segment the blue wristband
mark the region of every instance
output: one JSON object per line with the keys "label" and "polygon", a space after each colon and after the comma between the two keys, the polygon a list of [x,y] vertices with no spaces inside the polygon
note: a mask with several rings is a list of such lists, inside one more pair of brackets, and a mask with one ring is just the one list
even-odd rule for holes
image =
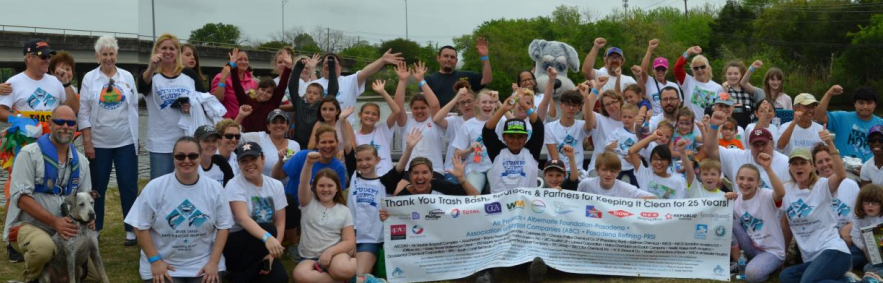
{"label": "blue wristband", "polygon": [[591,93],[596,94],[594,95],[599,95],[599,91],[597,89],[593,88],[591,89]]}
{"label": "blue wristband", "polygon": [[427,83],[426,82],[425,80],[421,80],[418,84],[418,88],[422,88],[423,85]]}
{"label": "blue wristband", "polygon": [[483,61],[487,61],[488,60],[488,56],[482,56],[479,58]]}
{"label": "blue wristband", "polygon": [[535,109],[531,108],[527,110],[526,113],[529,117],[534,111],[534,110]]}
{"label": "blue wristband", "polygon": [[683,58],[685,59],[689,59],[689,56],[687,52],[685,51],[683,54]]}
{"label": "blue wristband", "polygon": [[265,243],[270,237],[272,237],[271,233],[267,232],[266,232],[262,238],[261,240]]}
{"label": "blue wristband", "polygon": [[753,66],[750,66],[748,69],[748,71],[753,72],[757,71],[756,70]]}
{"label": "blue wristband", "polygon": [[162,259],[160,255],[158,254],[154,256],[147,259],[150,264],[151,262],[151,264]]}
{"label": "blue wristband", "polygon": [[230,66],[234,68],[238,66],[237,65],[234,61],[230,61],[229,64]]}
{"label": "blue wristband", "polygon": [[227,86],[226,83],[221,82],[216,85],[219,87],[225,87]]}
{"label": "blue wristband", "polygon": [[716,125],[711,124],[710,127],[710,128],[714,130],[717,130],[721,127]]}

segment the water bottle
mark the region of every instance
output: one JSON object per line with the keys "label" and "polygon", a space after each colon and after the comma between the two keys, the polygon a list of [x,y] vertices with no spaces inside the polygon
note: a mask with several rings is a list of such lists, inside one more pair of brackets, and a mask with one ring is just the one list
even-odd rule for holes
{"label": "water bottle", "polygon": [[736,278],[738,280],[745,280],[745,272],[747,263],[747,259],[745,256],[744,251],[740,250],[740,257],[739,257],[737,262],[738,270],[738,274]]}

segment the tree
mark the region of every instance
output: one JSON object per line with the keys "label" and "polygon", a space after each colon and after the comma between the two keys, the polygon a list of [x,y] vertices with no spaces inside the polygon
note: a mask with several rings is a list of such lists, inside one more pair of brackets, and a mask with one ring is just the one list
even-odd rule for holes
{"label": "tree", "polygon": [[259,49],[266,49],[277,50],[289,45],[287,43],[280,41],[273,40],[275,41],[264,42],[256,46]]}
{"label": "tree", "polygon": [[380,54],[375,46],[368,44],[365,40],[353,46],[346,48],[340,52],[340,55],[346,57],[350,57],[356,60],[355,64],[354,64],[352,69],[357,70],[364,68],[368,64],[373,61],[380,56]]}
{"label": "tree", "polygon": [[306,33],[301,33],[297,35],[293,38],[293,42],[294,48],[299,50],[307,48],[309,46],[314,46],[318,48],[318,46],[313,38],[313,37]]}
{"label": "tree", "polygon": [[191,32],[188,42],[198,45],[208,45],[219,44],[236,45],[240,44],[241,31],[238,26],[221,23],[207,23],[202,27]]}
{"label": "tree", "polygon": [[420,60],[419,56],[421,52],[421,47],[417,42],[402,38],[399,38],[391,40],[382,42],[376,51],[385,52],[390,49],[395,53],[401,52],[403,57],[407,63],[413,63]]}

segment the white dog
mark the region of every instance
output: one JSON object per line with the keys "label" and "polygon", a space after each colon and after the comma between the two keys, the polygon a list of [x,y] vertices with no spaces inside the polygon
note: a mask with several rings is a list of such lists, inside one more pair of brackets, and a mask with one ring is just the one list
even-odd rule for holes
{"label": "white dog", "polygon": [[104,283],[110,282],[107,276],[101,259],[97,237],[98,233],[88,227],[88,223],[95,220],[94,201],[89,192],[82,192],[66,196],[65,204],[70,216],[79,227],[77,235],[65,241],[57,232],[52,238],[56,246],[56,254],[50,262],[46,264],[40,282],[68,282],[72,283],[79,282],[86,272],[84,267],[88,259],[92,260],[93,265]]}
{"label": "white dog", "polygon": [[529,55],[535,61],[534,74],[535,72],[537,86],[541,90],[545,88],[548,77],[546,70],[550,67],[556,69],[558,75],[557,79],[561,83],[556,85],[556,89],[553,97],[557,99],[566,91],[573,89],[576,85],[567,77],[567,73],[571,70],[577,71],[580,67],[580,63],[578,55],[575,49],[569,45],[565,43],[554,41],[548,41],[540,39],[534,39],[529,46]]}

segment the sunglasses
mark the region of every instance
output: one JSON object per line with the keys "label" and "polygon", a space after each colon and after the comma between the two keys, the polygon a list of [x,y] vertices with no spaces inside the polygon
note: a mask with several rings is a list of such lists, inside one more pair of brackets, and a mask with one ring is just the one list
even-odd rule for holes
{"label": "sunglasses", "polygon": [[198,153],[194,153],[186,154],[180,153],[182,154],[176,154],[175,153],[174,158],[179,161],[183,161],[186,159],[185,158],[190,160],[192,161],[197,159],[198,157],[199,159],[199,155]]}
{"label": "sunglasses", "polygon": [[663,72],[667,71],[667,69],[662,67],[658,67],[660,68],[655,68],[655,71],[659,72]]}
{"label": "sunglasses", "polygon": [[115,83],[115,81],[111,78],[110,77],[108,86],[106,90],[106,93],[112,93],[114,92],[113,88]]}
{"label": "sunglasses", "polygon": [[57,119],[51,119],[51,121],[55,124],[59,126],[65,126],[63,125],[70,126],[75,126],[77,122],[76,120]]}
{"label": "sunglasses", "polygon": [[32,56],[37,57],[43,60],[48,60],[50,59],[52,55],[48,54],[38,55],[34,53],[31,53]]}
{"label": "sunglasses", "polygon": [[237,140],[241,138],[241,134],[224,134],[223,137],[230,140],[234,139],[238,139]]}
{"label": "sunglasses", "polygon": [[868,141],[869,144],[879,143],[883,143],[883,138],[869,138]]}
{"label": "sunglasses", "polygon": [[695,71],[701,70],[705,70],[707,66],[705,65],[701,65],[699,66],[695,66],[691,68]]}

